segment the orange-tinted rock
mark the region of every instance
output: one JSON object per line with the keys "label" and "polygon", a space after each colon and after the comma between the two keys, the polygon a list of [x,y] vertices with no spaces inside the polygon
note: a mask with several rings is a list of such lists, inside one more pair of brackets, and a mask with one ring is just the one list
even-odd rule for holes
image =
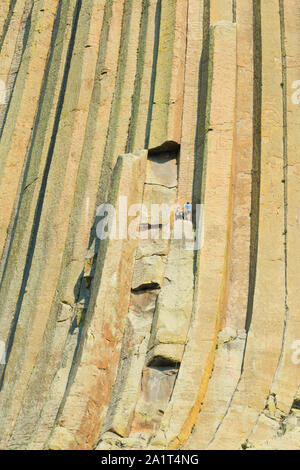
{"label": "orange-tinted rock", "polygon": [[[300,332],[299,309],[300,254],[299,249],[300,175],[299,171],[300,79],[300,6],[298,0],[63,0],[0,0],[0,449],[9,449],[247,449],[299,449]],[[118,237],[99,240],[102,204],[109,202],[116,208]],[[186,202],[191,201],[193,220],[182,220]],[[130,238],[119,222],[130,222]],[[149,213],[140,216],[142,202]]]}

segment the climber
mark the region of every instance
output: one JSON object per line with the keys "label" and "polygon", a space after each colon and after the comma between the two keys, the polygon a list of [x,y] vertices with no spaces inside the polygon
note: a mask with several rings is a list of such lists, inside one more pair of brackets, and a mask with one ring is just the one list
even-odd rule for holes
{"label": "climber", "polygon": [[192,207],[190,203],[191,202],[187,202],[184,207],[184,219],[190,221],[192,220]]}

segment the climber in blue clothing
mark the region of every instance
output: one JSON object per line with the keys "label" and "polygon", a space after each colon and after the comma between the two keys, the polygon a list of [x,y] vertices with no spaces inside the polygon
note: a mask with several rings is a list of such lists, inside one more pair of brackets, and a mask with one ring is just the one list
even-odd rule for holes
{"label": "climber in blue clothing", "polygon": [[185,220],[191,221],[192,219],[192,207],[190,203],[191,202],[187,202],[184,207],[184,216]]}

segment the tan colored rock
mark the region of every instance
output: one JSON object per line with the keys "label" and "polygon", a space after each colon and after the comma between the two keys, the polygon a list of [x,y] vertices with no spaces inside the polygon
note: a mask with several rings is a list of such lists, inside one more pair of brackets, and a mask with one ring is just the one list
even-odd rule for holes
{"label": "tan colored rock", "polygon": [[211,0],[211,15],[210,19],[211,25],[213,25],[218,22],[221,21],[227,21],[232,22],[233,20],[233,4],[234,0]]}
{"label": "tan colored rock", "polygon": [[5,0],[1,3],[0,10],[0,35],[1,37],[3,33],[3,29],[5,22],[5,21],[9,12],[9,8],[10,0]]}
{"label": "tan colored rock", "polygon": [[[111,110],[112,115],[110,121],[105,151],[108,158],[111,159],[110,168],[115,164],[117,156],[125,151],[128,151],[127,147],[128,139],[128,127],[131,119],[132,101],[135,91],[134,89],[138,63],[137,58],[139,43],[139,28],[136,26],[140,24],[143,4],[140,0],[134,0],[130,3],[122,2],[116,2],[116,8],[121,7],[124,3],[123,18],[119,12],[117,20],[122,18],[122,22],[123,34],[127,35],[119,38],[114,31],[115,37],[113,41],[120,41],[119,61]],[[143,142],[143,145],[135,150],[138,151],[146,147]]]}
{"label": "tan colored rock", "polygon": [[159,26],[159,20],[157,19],[159,11],[160,0],[150,0],[144,5],[142,14],[141,29],[142,33],[140,39],[138,62],[137,66],[138,70],[132,108],[133,112],[131,118],[128,139],[128,147],[130,151],[137,151],[142,148],[146,147],[149,140],[150,127],[149,118],[149,106],[153,91],[153,68],[155,64],[156,37]]}
{"label": "tan colored rock", "polygon": [[[9,421],[6,433],[10,432],[10,426],[14,426],[31,374],[35,366],[48,322],[53,300],[56,290],[68,229],[68,217],[71,213],[78,169],[85,132],[85,125],[88,113],[88,108],[92,92],[92,83],[89,76],[95,70],[96,62],[96,55],[92,54],[94,59],[88,61],[89,65],[83,68],[84,61],[91,55],[91,49],[84,46],[89,33],[89,25],[86,21],[83,8],[82,14],[78,19],[81,33],[74,42],[74,49],[75,53],[71,62],[68,78],[73,81],[73,85],[67,89],[63,107],[61,111],[60,125],[56,137],[56,144],[53,150],[52,163],[47,179],[46,196],[46,201],[43,205],[40,219],[35,228],[38,232],[34,244],[34,256],[32,255],[30,275],[26,281],[26,292],[16,293],[17,311],[20,320],[16,331],[9,365],[6,372],[7,377],[13,377],[15,373],[19,377],[12,380],[19,385],[13,389],[16,394],[15,400],[10,400],[13,385],[10,381],[6,384],[4,392],[1,397],[2,401],[9,400],[11,405]],[[26,343],[28,328],[31,332],[31,342],[25,353],[18,345]],[[47,249],[47,263],[42,259]],[[19,363],[18,372],[14,369],[14,363]],[[74,83],[78,84],[74,93]],[[63,153],[66,158],[60,158]],[[26,423],[20,423],[21,428]],[[38,22],[35,27],[39,28]]]}
{"label": "tan colored rock", "polygon": [[259,446],[258,442],[265,441],[273,438],[276,436],[279,429],[279,422],[266,416],[263,412],[259,418],[246,444],[251,448],[255,448]]}
{"label": "tan colored rock", "polygon": [[245,343],[245,332],[230,331],[226,328],[219,333],[218,340],[218,344],[215,357],[213,373],[208,385],[207,391],[195,427],[184,447],[186,449],[206,449],[214,437],[216,431],[225,414],[230,402],[232,396],[239,380]]}
{"label": "tan colored rock", "polygon": [[141,388],[141,394],[135,410],[135,416],[132,429],[133,433],[142,432],[144,436],[149,438],[159,425],[166,409],[174,384],[176,378],[177,370],[169,367],[163,367],[151,368],[145,368],[143,372]]}
{"label": "tan colored rock", "polygon": [[200,95],[203,90],[199,85],[199,80],[200,66],[205,67],[204,60],[203,41],[204,35],[209,25],[205,24],[204,15],[209,13],[207,8],[205,12],[203,0],[189,0],[187,22],[187,34],[186,55],[185,70],[184,93],[182,123],[182,130],[180,156],[178,191],[178,202],[182,205],[192,199],[195,161],[199,155],[199,132],[198,128],[199,112],[199,105]]}
{"label": "tan colored rock", "polygon": [[185,249],[184,240],[172,240],[170,247],[163,285],[158,297],[149,347],[147,358],[149,364],[158,358],[166,362],[177,363],[181,362],[191,318],[193,297],[193,275],[194,253]]}
{"label": "tan colored rock", "polygon": [[166,142],[171,142],[180,143],[181,137],[181,121],[183,100],[184,66],[185,56],[186,30],[187,0],[166,0],[161,3],[160,18],[160,29],[156,68],[156,78],[151,120],[151,128],[149,144],[149,148],[155,148],[159,147]]}
{"label": "tan colored rock", "polygon": [[300,57],[298,45],[300,41],[298,11],[299,13],[299,5],[293,1],[283,6],[284,23],[282,27],[286,38],[284,51],[286,58],[286,76],[283,91],[286,95],[286,148],[282,152],[286,152],[285,161],[286,167],[284,171],[285,186],[286,222],[285,220],[287,251],[285,257],[286,269],[286,294],[285,321],[281,354],[271,392],[275,393],[279,409],[288,414],[295,394],[299,387],[300,379],[299,364],[296,359],[297,343],[300,338],[299,304],[297,300],[298,294],[297,281],[300,274],[300,259],[297,247],[297,242],[300,228],[298,222],[299,214],[298,209],[300,200],[299,183],[300,174],[298,167],[300,160],[298,127],[300,120],[300,107],[294,104],[290,95],[294,92],[293,84],[298,78],[297,69],[300,63]]}
{"label": "tan colored rock", "polygon": [[248,299],[249,281],[250,246],[251,212],[252,172],[253,144],[253,62],[253,8],[249,2],[238,1],[236,5],[237,27],[237,84],[236,107],[235,144],[235,152],[233,162],[233,190],[231,203],[233,212],[231,242],[230,279],[228,294],[228,302],[226,316],[226,324],[238,330],[245,328]]}
{"label": "tan colored rock", "polygon": [[[28,46],[25,52],[28,58],[28,63],[23,62],[23,73],[18,74],[17,81],[23,81],[22,91],[20,88],[21,96],[14,95],[6,120],[6,123],[0,144],[0,208],[2,215],[0,230],[0,253],[2,254],[6,238],[22,172],[27,150],[30,140],[40,95],[42,84],[43,75],[37,72],[45,68],[49,50],[51,38],[51,34],[58,4],[57,0],[45,2],[35,7],[33,15],[36,15],[36,20],[35,29],[32,30]],[[21,115],[21,119],[16,118]],[[39,34],[39,40],[36,39]],[[31,76],[30,80],[27,78]]]}
{"label": "tan colored rock", "polygon": [[[237,33],[237,77],[235,155],[233,161],[233,184],[234,190],[232,194],[233,220],[231,237],[232,241],[230,261],[230,282],[228,288],[228,297],[226,311],[226,327],[219,333],[213,374],[209,384],[204,402],[195,427],[186,446],[190,448],[205,448],[209,444],[225,414],[231,398],[237,386],[240,374],[245,346],[246,335],[242,331],[245,327],[249,292],[250,232],[250,224],[252,180],[253,126],[253,92],[253,5],[248,2],[238,1],[236,5]],[[223,343],[233,340],[238,337],[238,341],[230,342],[227,348],[223,347]]]}
{"label": "tan colored rock", "polygon": [[26,26],[32,5],[31,0],[22,0],[19,2],[15,2],[14,7],[11,12],[7,11],[8,16],[10,16],[8,23],[4,25],[3,36],[0,41],[3,41],[0,54],[0,80],[5,86],[5,90],[0,99],[0,124],[2,128],[4,118],[14,85],[22,57],[22,52]]}
{"label": "tan colored rock", "polygon": [[300,446],[299,445],[300,432],[299,428],[285,434],[281,437],[276,437],[272,439],[263,441],[259,446],[255,446],[253,450],[299,450]]}
{"label": "tan colored rock", "polygon": [[132,289],[136,291],[151,287],[153,284],[153,288],[159,288],[162,286],[164,273],[165,269],[165,260],[162,256],[154,255],[150,257],[144,257],[136,260],[132,283]]}
{"label": "tan colored rock", "polygon": [[128,438],[124,439],[117,435],[110,432],[108,432],[103,435],[101,442],[97,446],[96,450],[114,450],[127,449],[134,450],[141,449],[143,444],[144,444],[142,436],[138,435],[137,437]]}
{"label": "tan colored rock", "polygon": [[126,437],[129,435],[134,416],[134,412],[138,397],[141,381],[141,377],[146,355],[155,304],[157,296],[157,292],[144,292],[132,294],[131,299],[129,312],[126,321],[118,373],[112,394],[111,400],[105,421],[103,425],[103,430],[104,436],[101,435],[101,441],[105,441],[106,430],[113,432],[119,436]]}

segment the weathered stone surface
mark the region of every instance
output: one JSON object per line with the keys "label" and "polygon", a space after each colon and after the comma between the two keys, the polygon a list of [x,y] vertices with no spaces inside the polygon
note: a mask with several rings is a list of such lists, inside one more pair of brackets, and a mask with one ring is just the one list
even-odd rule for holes
{"label": "weathered stone surface", "polygon": [[[210,48],[213,67],[210,74],[211,88],[211,93],[209,97],[211,101],[210,113],[207,117],[213,131],[208,134],[207,143],[207,156],[205,206],[205,242],[202,250],[198,252],[197,275],[195,283],[195,295],[193,309],[193,316],[184,353],[173,393],[161,426],[166,436],[168,446],[177,447],[186,441],[197,419],[205,394],[212,368],[217,337],[221,324],[226,296],[227,270],[226,263],[228,240],[228,224],[231,218],[229,201],[231,186],[231,167],[232,163],[235,90],[231,83],[235,83],[236,60],[236,26],[225,22],[212,27],[212,36]],[[222,93],[222,111],[219,103],[221,91],[225,86],[226,92],[226,102]],[[224,40],[230,45],[225,52],[223,46]]]}
{"label": "weathered stone surface", "polygon": [[[142,218],[142,222],[147,223],[155,227],[160,224],[169,224],[174,216],[174,206],[176,194],[176,189],[170,189],[164,186],[149,184],[145,184],[143,203],[147,211],[146,215]],[[159,205],[163,205],[160,210]]]}
{"label": "weathered stone surface", "polygon": [[[17,194],[27,150],[29,146],[43,82],[43,74],[37,72],[45,69],[51,41],[52,30],[59,2],[56,0],[46,2],[40,2],[36,4],[33,13],[35,21],[31,29],[25,53],[25,57],[20,66],[21,70],[16,79],[16,86],[19,90],[19,94],[13,94],[0,144],[0,207],[2,215],[0,229],[0,253],[2,254]],[[37,35],[40,36],[37,42]],[[18,115],[22,118],[17,119]]]}
{"label": "weathered stone surface", "polygon": [[186,449],[195,449],[193,448],[205,449],[214,437],[216,430],[223,418],[239,380],[245,343],[246,335],[245,331],[238,331],[231,328],[226,328],[219,333],[213,373],[209,383],[203,405],[193,432],[190,436],[185,446]]}
{"label": "weathered stone surface", "polygon": [[205,9],[204,0],[189,0],[187,23],[188,30],[187,35],[185,72],[184,91],[182,122],[182,128],[179,171],[178,192],[178,202],[181,205],[192,199],[195,164],[199,154],[199,122],[200,118],[199,113],[199,100],[202,99],[201,92],[204,93],[204,87],[199,86],[199,75],[203,69],[204,62],[207,61],[207,57],[206,52],[203,48],[203,43],[206,47],[205,40],[208,26],[203,17],[209,13]]}
{"label": "weathered stone surface", "polygon": [[129,312],[126,321],[118,373],[111,399],[106,419],[103,425],[103,432],[109,430],[122,437],[127,437],[130,432],[139,391],[142,371],[144,364],[156,300],[157,296],[157,292],[140,292],[142,293],[132,294]]}
{"label": "weathered stone surface", "polygon": [[[95,444],[97,433],[103,422],[108,406],[110,396],[116,376],[126,317],[128,310],[130,298],[130,283],[133,271],[137,240],[108,240],[98,255],[95,279],[95,287],[92,293],[91,304],[93,308],[87,312],[84,346],[81,355],[81,361],[75,373],[74,380],[56,426],[51,436],[48,444],[51,449],[63,448],[67,441],[68,447],[77,448],[81,447],[88,448]],[[138,154],[126,155],[120,157],[113,176],[110,198],[111,203],[115,202],[119,194],[127,196],[129,204],[137,203],[141,198],[145,177],[147,152],[143,151]],[[78,404],[78,395],[84,388],[85,392]],[[73,408],[77,402],[78,415],[74,416]],[[119,269],[120,264],[126,259],[126,268]],[[89,437],[87,441],[86,425],[89,429]]]}
{"label": "weathered stone surface", "polygon": [[136,407],[134,420],[132,429],[133,433],[141,432],[142,431],[144,435],[150,437],[160,423],[169,400],[170,395],[172,391],[178,370],[162,366],[155,368],[144,368],[143,373],[141,387],[141,394]]}
{"label": "weathered stone surface", "polygon": [[152,286],[155,288],[160,288],[162,284],[163,280],[164,273],[165,267],[165,261],[163,257],[158,255],[154,255],[150,257],[144,257],[136,261],[132,284],[132,290],[140,290],[148,288]]}
{"label": "weathered stone surface", "polygon": [[227,21],[232,22],[233,20],[233,0],[212,0],[211,3],[211,14],[210,18],[211,24],[212,25],[220,21]]}
{"label": "weathered stone surface", "polygon": [[147,239],[140,239],[138,245],[136,256],[136,259],[139,260],[146,257],[159,256],[167,256],[169,249],[169,240],[164,240],[162,237],[162,231],[160,228],[156,228],[148,229],[147,225]]}
{"label": "weathered stone surface", "polygon": [[163,154],[161,155],[154,156],[149,157],[148,162],[146,183],[165,186],[169,188],[173,188],[177,186],[177,161],[175,156]]}
{"label": "weathered stone surface", "polygon": [[166,0],[160,4],[160,30],[156,64],[156,77],[151,118],[151,127],[149,143],[149,148],[155,148],[159,147],[166,142],[173,142],[180,143],[181,137],[181,128],[184,82],[184,70],[186,35],[187,0]]}

